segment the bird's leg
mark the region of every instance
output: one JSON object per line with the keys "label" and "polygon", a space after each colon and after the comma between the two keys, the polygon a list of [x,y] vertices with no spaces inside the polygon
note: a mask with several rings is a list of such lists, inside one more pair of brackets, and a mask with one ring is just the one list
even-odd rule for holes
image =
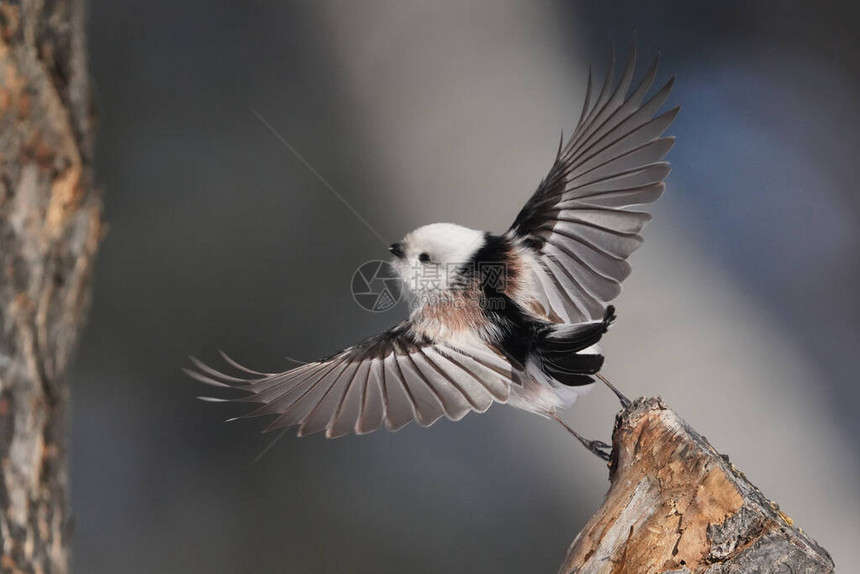
{"label": "bird's leg", "polygon": [[609,380],[599,373],[595,373],[595,376],[601,380],[618,398],[623,408],[626,409],[631,405],[631,401],[616,388]]}
{"label": "bird's leg", "polygon": [[552,417],[570,433],[584,446],[591,452],[603,460],[608,461],[610,460],[610,456],[611,446],[599,440],[588,440],[581,435],[555,414],[553,412]]}

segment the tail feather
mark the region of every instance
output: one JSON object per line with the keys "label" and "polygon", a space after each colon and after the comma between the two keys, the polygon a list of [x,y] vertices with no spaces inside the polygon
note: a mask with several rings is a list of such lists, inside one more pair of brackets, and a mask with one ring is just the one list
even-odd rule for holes
{"label": "tail feather", "polygon": [[586,374],[590,375],[599,372],[604,362],[604,358],[601,354],[593,353],[581,353],[569,355],[566,357],[558,359],[545,359],[545,363],[558,372],[570,374]]}
{"label": "tail feather", "polygon": [[616,317],[614,306],[609,305],[606,309],[602,320],[575,324],[566,324],[556,325],[546,336],[543,346],[550,350],[573,352],[586,348],[597,343]]}
{"label": "tail feather", "polygon": [[603,364],[604,358],[600,353],[581,352],[597,344],[615,318],[614,307],[609,305],[602,320],[572,325],[558,325],[546,334],[537,351],[543,370],[554,379],[566,386],[582,386],[594,382],[591,376],[599,371]]}

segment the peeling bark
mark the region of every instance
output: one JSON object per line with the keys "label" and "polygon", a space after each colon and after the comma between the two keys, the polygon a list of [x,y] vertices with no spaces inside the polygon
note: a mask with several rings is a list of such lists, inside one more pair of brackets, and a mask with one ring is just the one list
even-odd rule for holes
{"label": "peeling bark", "polygon": [[61,573],[68,572],[70,523],[67,502],[67,438],[66,409],[68,397],[65,374],[87,307],[90,275],[102,229],[100,200],[92,179],[93,120],[84,42],[84,8],[81,0],[0,1],[0,497],[0,572]]}
{"label": "peeling bark", "polygon": [[719,454],[706,440],[658,399],[639,399],[618,416],[613,436],[613,450],[610,465],[610,489],[602,506],[575,539],[560,570],[560,574],[611,573],[685,573],[730,574],[783,572],[797,574],[822,574],[832,572],[834,565],[828,553],[798,527],[724,456]]}

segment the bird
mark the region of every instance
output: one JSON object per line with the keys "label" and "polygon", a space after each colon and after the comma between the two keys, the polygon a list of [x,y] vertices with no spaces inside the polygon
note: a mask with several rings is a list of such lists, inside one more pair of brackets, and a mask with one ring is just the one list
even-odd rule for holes
{"label": "bird", "polygon": [[601,379],[626,406],[630,402],[600,373],[604,360],[598,343],[615,319],[614,301],[631,269],[627,259],[643,242],[640,232],[652,216],[643,208],[661,197],[670,168],[664,157],[674,144],[674,138],[663,135],[678,114],[679,106],[658,114],[674,87],[674,76],[649,95],[657,75],[659,52],[634,87],[637,52],[635,44],[617,82],[614,45],[600,91],[594,90],[590,68],[585,99],[575,130],[565,142],[563,134],[550,169],[507,230],[498,234],[449,223],[433,223],[414,230],[389,247],[392,267],[399,273],[411,302],[407,320],[330,356],[280,372],[261,372],[244,366],[221,352],[231,372],[221,372],[192,357],[186,373],[201,383],[245,392],[237,398],[198,397],[204,401],[250,403],[257,407],[236,419],[268,415],[273,417],[264,432],[296,426],[299,437],[323,432],[329,438],[373,432],[381,427],[396,431],[413,421],[426,428],[443,417],[456,421],[473,411],[483,413],[494,403],[502,403],[558,421],[594,454],[608,461],[608,444],[581,436],[558,415]]}

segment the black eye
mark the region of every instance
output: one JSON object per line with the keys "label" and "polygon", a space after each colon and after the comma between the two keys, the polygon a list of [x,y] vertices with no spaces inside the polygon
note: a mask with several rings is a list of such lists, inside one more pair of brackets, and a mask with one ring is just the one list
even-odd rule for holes
{"label": "black eye", "polygon": [[430,257],[426,252],[422,252],[419,256],[419,261],[423,263],[427,263],[430,262]]}

